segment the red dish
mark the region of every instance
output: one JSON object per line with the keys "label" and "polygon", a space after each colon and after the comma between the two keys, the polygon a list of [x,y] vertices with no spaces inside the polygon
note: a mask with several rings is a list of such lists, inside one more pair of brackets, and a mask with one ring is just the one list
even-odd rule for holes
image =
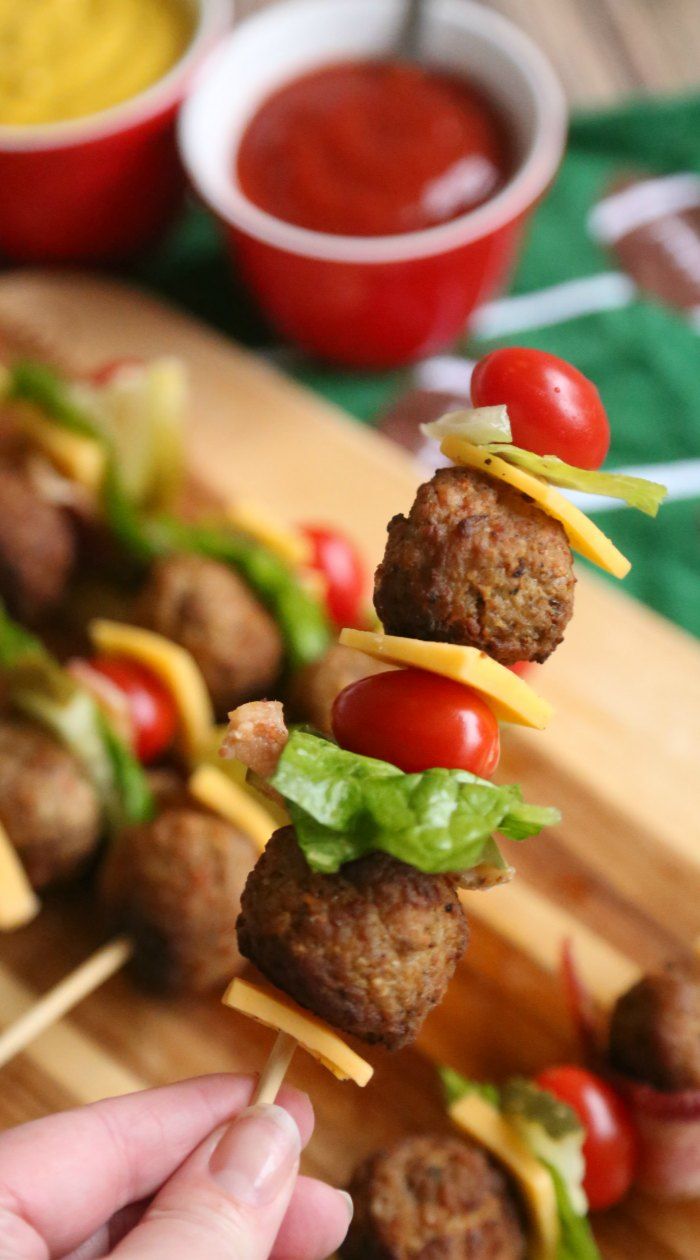
{"label": "red dish", "polygon": [[565,107],[561,90],[546,60],[524,35],[497,14],[469,0],[448,0],[429,8],[425,44],[429,57],[450,75],[478,85],[504,118],[515,159],[509,176],[483,204],[437,226],[391,235],[346,235],[300,227],[261,209],[245,192],[236,175],[240,142],[262,102],[284,85],[334,62],[384,57],[394,43],[403,6],[396,0],[292,0],[249,18],[229,36],[208,63],[181,115],[180,139],[183,158],[196,190],[220,218],[234,261],[269,320],[282,335],[317,356],[349,366],[386,367],[407,362],[447,347],[462,333],[474,309],[502,285],[515,256],[523,224],[552,179],[561,157],[565,133]]}
{"label": "red dish", "polygon": [[195,67],[229,23],[227,0],[199,0],[199,17],[190,47],[167,75],[140,94],[112,108],[71,122],[18,127],[0,126],[0,253],[14,262],[99,262],[125,257],[148,245],[163,229],[179,205],[185,182],[175,140],[175,119]]}

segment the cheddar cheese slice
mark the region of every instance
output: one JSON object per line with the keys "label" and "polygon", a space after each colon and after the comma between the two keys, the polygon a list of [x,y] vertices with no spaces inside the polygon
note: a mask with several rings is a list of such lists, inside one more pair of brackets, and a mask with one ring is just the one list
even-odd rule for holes
{"label": "cheddar cheese slice", "polygon": [[498,718],[504,721],[544,730],[552,715],[552,707],[544,700],[520,677],[478,649],[453,644],[432,642],[346,628],[341,631],[340,643],[389,664],[417,668],[439,674],[466,685],[483,695]]}
{"label": "cheddar cheese slice", "polygon": [[528,1214],[530,1226],[530,1246],[528,1250],[528,1260],[556,1260],[559,1240],[559,1224],[554,1184],[547,1170],[532,1153],[524,1141],[498,1109],[477,1094],[470,1094],[451,1105],[449,1114],[455,1125],[491,1153],[513,1176],[522,1195]]}
{"label": "cheddar cheese slice", "polygon": [[179,715],[181,741],[184,754],[189,761],[197,761],[201,752],[210,742],[214,718],[212,706],[202,674],[189,652],[165,637],[143,628],[103,619],[95,619],[88,626],[89,635],[97,650],[105,655],[129,657],[153,672],[171,693]]}
{"label": "cheddar cheese slice", "polygon": [[631,564],[612,542],[587,516],[565,498],[556,488],[501,458],[459,437],[445,437],[441,444],[441,452],[456,464],[473,468],[506,483],[534,500],[540,508],[562,524],[571,548],[617,578],[624,578],[631,568]]}
{"label": "cheddar cheese slice", "polygon": [[244,783],[235,782],[215,766],[205,764],[198,767],[190,777],[188,787],[190,794],[199,802],[237,827],[253,841],[261,853],[274,831],[290,821],[280,808],[280,813],[284,814],[284,822],[280,821],[273,811],[261,803],[262,794],[255,792]]}
{"label": "cheddar cheese slice", "polygon": [[40,908],[40,904],[33,890],[16,851],[5,830],[0,823],[0,931],[12,931],[29,923],[36,915]]}
{"label": "cheddar cheese slice", "polygon": [[222,999],[224,1004],[266,1026],[285,1033],[295,1039],[301,1047],[320,1062],[340,1080],[350,1080],[363,1088],[373,1076],[373,1068],[346,1044],[330,1027],[286,997],[236,977],[229,986]]}
{"label": "cheddar cheese slice", "polygon": [[12,404],[11,414],[18,426],[34,447],[41,451],[60,473],[92,493],[97,493],[102,485],[105,468],[105,451],[102,445],[93,438],[68,430],[45,418],[37,408],[26,402],[17,402]]}
{"label": "cheddar cheese slice", "polygon": [[265,509],[252,501],[245,499],[239,499],[228,505],[226,511],[227,520],[243,533],[263,544],[267,548],[293,567],[300,567],[309,563],[311,556],[311,548],[308,541],[301,532],[283,524]]}

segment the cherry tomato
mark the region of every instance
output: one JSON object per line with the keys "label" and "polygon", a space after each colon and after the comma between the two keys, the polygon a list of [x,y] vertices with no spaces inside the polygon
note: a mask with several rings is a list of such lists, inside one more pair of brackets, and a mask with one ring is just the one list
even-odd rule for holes
{"label": "cherry tomato", "polygon": [[478,362],[472,375],[471,396],[476,407],[507,404],[514,444],[541,455],[551,454],[579,468],[596,469],[603,463],[609,447],[610,434],[607,416],[597,389],[593,383],[569,363],[548,353],[533,348],[509,347],[492,351]]}
{"label": "cherry tomato", "polygon": [[627,1194],[634,1180],[637,1165],[638,1139],[627,1104],[607,1082],[588,1070],[575,1066],[561,1066],[545,1070],[536,1079],[536,1084],[571,1106],[583,1123],[586,1134],[583,1151],[586,1167],[584,1185],[591,1209],[600,1210],[613,1206]]}
{"label": "cherry tomato", "polygon": [[335,529],[305,524],[301,530],[311,543],[312,549],[311,568],[319,572],[325,578],[327,610],[332,621],[339,626],[355,626],[362,621],[363,599],[365,584],[365,574],[363,561],[352,541]]}
{"label": "cherry tomato", "polygon": [[136,754],[144,764],[149,764],[159,757],[172,744],[178,725],[178,715],[172,696],[157,676],[137,662],[125,657],[97,657],[89,661],[91,668],[102,674],[121,690],[127,699],[134,736]]}
{"label": "cherry tomato", "polygon": [[530,661],[518,661],[508,667],[512,672],[523,678],[530,674],[536,663]]}
{"label": "cherry tomato", "polygon": [[490,776],[497,766],[500,753],[499,729],[495,715],[477,693],[457,682],[417,669],[403,669],[374,675],[352,684],[337,696],[332,709],[332,728],[337,741],[345,749],[389,762],[408,773],[419,772],[434,767],[465,769],[482,777]]}
{"label": "cherry tomato", "polygon": [[112,360],[107,361],[88,375],[92,384],[98,387],[108,385],[117,374],[125,368],[143,367],[143,360],[135,356],[126,356]]}

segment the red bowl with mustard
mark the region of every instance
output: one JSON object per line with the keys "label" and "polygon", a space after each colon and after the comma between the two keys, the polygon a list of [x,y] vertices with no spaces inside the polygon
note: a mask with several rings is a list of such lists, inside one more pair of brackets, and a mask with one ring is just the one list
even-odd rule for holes
{"label": "red bowl with mustard", "polygon": [[565,142],[566,110],[561,89],[547,61],[527,37],[501,16],[470,0],[434,0],[427,8],[420,64],[401,62],[395,51],[405,7],[401,0],[286,0],[244,21],[210,58],[181,114],[180,149],[194,186],[223,224],[234,262],[271,323],[284,336],[315,356],[353,367],[386,367],[405,363],[448,346],[461,334],[474,310],[503,284],[514,258],[525,221],[555,175]]}
{"label": "red bowl with mustard", "polygon": [[196,68],[230,24],[231,0],[105,0],[98,6],[87,0],[54,0],[36,5],[0,0],[0,255],[14,262],[91,262],[122,258],[148,245],[164,227],[179,203],[185,182],[175,139],[175,117]]}

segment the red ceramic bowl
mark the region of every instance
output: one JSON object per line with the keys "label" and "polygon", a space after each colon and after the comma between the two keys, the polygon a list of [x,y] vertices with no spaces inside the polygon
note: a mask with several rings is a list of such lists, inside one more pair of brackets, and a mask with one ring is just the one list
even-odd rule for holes
{"label": "red ceramic bowl", "polygon": [[266,315],[281,334],[314,355],[349,366],[380,368],[402,364],[446,347],[462,333],[476,307],[501,287],[515,256],[523,224],[552,179],[564,150],[566,111],[561,89],[549,64],[529,39],[501,16],[470,0],[434,0],[428,9],[424,46],[426,59],[463,74],[484,89],[509,120],[518,158],[511,180],[489,202],[449,223],[419,232],[388,237],[339,237],[290,225],[259,209],[245,196],[235,177],[237,145],[253,112],[275,88],[306,71],[338,60],[390,53],[404,12],[403,0],[289,0],[248,19],[227,38],[206,65],[181,114],[179,145],[193,184],[224,225],[234,261]]}
{"label": "red ceramic bowl", "polygon": [[0,126],[0,255],[14,262],[96,262],[129,256],[151,242],[163,228],[178,205],[185,181],[175,141],[175,117],[196,66],[230,23],[230,0],[196,0],[198,16],[193,38],[184,55],[167,74],[142,93],[114,107],[86,117],[62,123],[18,127]]}

